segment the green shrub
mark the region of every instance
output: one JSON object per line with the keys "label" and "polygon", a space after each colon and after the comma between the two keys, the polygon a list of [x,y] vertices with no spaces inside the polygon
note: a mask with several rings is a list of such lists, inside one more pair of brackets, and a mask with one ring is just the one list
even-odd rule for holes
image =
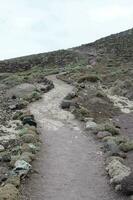
{"label": "green shrub", "polygon": [[84,75],[86,76],[81,76],[78,81],[78,83],[81,83],[86,81],[95,83],[96,82],[100,80],[101,79],[97,76],[99,75]]}

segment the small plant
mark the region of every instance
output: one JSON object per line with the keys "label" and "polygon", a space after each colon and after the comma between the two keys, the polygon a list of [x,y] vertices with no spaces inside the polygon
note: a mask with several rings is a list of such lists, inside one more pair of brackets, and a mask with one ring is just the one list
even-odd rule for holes
{"label": "small plant", "polygon": [[41,99],[41,93],[37,91],[33,91],[32,93],[22,98],[25,100],[29,102],[30,103],[38,100]]}

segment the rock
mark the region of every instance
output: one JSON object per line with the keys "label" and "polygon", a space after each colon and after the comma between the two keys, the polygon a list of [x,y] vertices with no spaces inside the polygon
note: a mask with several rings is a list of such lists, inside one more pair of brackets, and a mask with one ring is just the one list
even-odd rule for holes
{"label": "rock", "polygon": [[0,152],[3,152],[5,149],[3,145],[0,145]]}
{"label": "rock", "polygon": [[108,137],[104,137],[102,141],[105,142],[107,142],[109,140],[113,141],[118,145],[122,144],[120,143],[124,143],[128,140],[124,137],[122,136],[106,136]]}
{"label": "rock", "polygon": [[32,93],[36,88],[33,84],[27,83],[23,83],[21,84],[16,86],[12,88],[8,91],[8,95],[9,97],[14,95],[18,97],[22,97],[29,94],[30,93]]}
{"label": "rock", "polygon": [[19,200],[19,192],[15,186],[11,184],[6,184],[5,186],[0,188],[0,200]]}
{"label": "rock", "polygon": [[111,156],[106,158],[106,163],[105,161],[106,165],[107,165],[113,161],[114,159],[120,161],[122,163],[124,163],[124,159],[118,156]]}
{"label": "rock", "polygon": [[26,134],[21,137],[21,138],[24,143],[36,143],[38,139],[37,136],[37,135],[30,134]]}
{"label": "rock", "polygon": [[121,184],[119,184],[115,186],[115,190],[116,192],[121,190]]}
{"label": "rock", "polygon": [[6,167],[1,166],[0,169],[0,184],[5,181],[6,181],[9,175],[8,168]]}
{"label": "rock", "polygon": [[107,165],[106,169],[108,173],[111,178],[110,182],[113,184],[120,184],[125,177],[129,176],[130,172],[131,174],[131,169],[123,164],[117,159],[113,158],[115,159],[111,159],[113,160]]}
{"label": "rock", "polygon": [[13,120],[21,119],[20,118],[23,114],[23,112],[21,111],[17,111],[13,114],[13,118],[12,116]]}
{"label": "rock", "polygon": [[70,100],[66,100],[64,99],[61,104],[61,108],[64,109],[69,109],[71,107],[69,106],[74,106],[76,104],[74,102]]}
{"label": "rock", "polygon": [[25,116],[27,117],[24,117],[22,122],[24,126],[25,125],[28,124],[28,125],[37,127],[37,124],[34,119],[30,116]]}
{"label": "rock", "polygon": [[109,132],[113,135],[117,135],[120,134],[120,129],[116,128],[113,124],[107,124],[109,123],[105,124],[105,130]]}
{"label": "rock", "polygon": [[77,93],[74,91],[70,92],[72,93],[68,93],[68,95],[63,99],[67,100],[71,100],[77,96]]}
{"label": "rock", "polygon": [[100,131],[99,133],[98,131],[97,138],[99,139],[103,139],[103,138],[108,136],[112,136],[112,134],[110,132],[106,131]]}
{"label": "rock", "polygon": [[88,131],[92,131],[97,129],[98,125],[94,122],[92,121],[88,121],[85,126],[85,129]]}
{"label": "rock", "polygon": [[11,161],[11,157],[10,153],[5,153],[2,157],[2,161],[5,162],[10,162]]}
{"label": "rock", "polygon": [[28,144],[29,143],[24,143],[21,147],[21,151],[24,152],[29,152],[35,154],[37,150],[37,147],[34,145],[30,143]]}
{"label": "rock", "polygon": [[6,182],[6,183],[14,185],[15,187],[19,187],[20,185],[20,176],[10,176]]}
{"label": "rock", "polygon": [[118,156],[120,152],[119,146],[115,143],[116,142],[112,140],[108,140],[104,143],[104,147],[105,151],[108,151],[110,156]]}
{"label": "rock", "polygon": [[121,191],[125,194],[129,195],[133,195],[133,171],[132,173],[124,178],[121,182]]}
{"label": "rock", "polygon": [[9,105],[9,109],[12,110],[16,110],[16,105]]}
{"label": "rock", "polygon": [[8,106],[10,107],[8,108],[13,111],[18,110],[20,110],[24,108],[28,105],[28,102],[26,101],[21,101],[13,105]]}
{"label": "rock", "polygon": [[11,156],[10,167],[12,167],[13,168],[15,164],[15,162],[19,159],[20,155],[15,155],[17,156]]}
{"label": "rock", "polygon": [[130,198],[130,200],[133,200],[133,195],[131,195]]}
{"label": "rock", "polygon": [[17,160],[15,163],[15,167],[12,172],[12,175],[17,175],[22,176],[23,175],[27,175],[27,174],[31,168],[31,165],[25,161],[23,160]]}
{"label": "rock", "polygon": [[32,153],[28,152],[23,152],[19,158],[19,160],[23,160],[27,162],[28,163],[30,163],[34,158],[35,157]]}
{"label": "rock", "polygon": [[119,146],[121,150],[125,152],[132,151],[133,149],[133,141],[128,141],[124,143],[121,143]]}

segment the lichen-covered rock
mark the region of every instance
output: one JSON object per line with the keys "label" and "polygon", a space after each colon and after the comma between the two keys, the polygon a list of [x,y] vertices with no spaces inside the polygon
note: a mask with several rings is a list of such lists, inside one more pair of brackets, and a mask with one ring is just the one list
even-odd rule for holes
{"label": "lichen-covered rock", "polygon": [[105,125],[105,130],[109,132],[113,135],[117,135],[120,134],[120,129],[116,128],[113,124],[109,123],[108,123],[106,124]]}
{"label": "lichen-covered rock", "polygon": [[133,141],[128,141],[124,143],[121,143],[119,147],[120,147],[121,150],[125,152],[132,151],[133,149]]}
{"label": "lichen-covered rock", "polygon": [[113,160],[107,165],[106,169],[111,179],[110,182],[113,184],[120,184],[125,177],[129,176],[130,172],[131,174],[131,170],[130,168],[126,166],[117,159],[113,158],[115,159],[111,159]]}
{"label": "lichen-covered rock", "polygon": [[14,185],[10,184],[6,184],[5,186],[0,188],[0,200],[19,200],[20,198],[19,197],[19,193],[17,189]]}

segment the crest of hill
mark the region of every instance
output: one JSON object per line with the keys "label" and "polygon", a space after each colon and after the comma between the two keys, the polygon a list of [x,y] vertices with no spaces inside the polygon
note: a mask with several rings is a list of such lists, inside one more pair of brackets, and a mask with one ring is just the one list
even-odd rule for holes
{"label": "crest of hill", "polygon": [[127,66],[131,66],[133,62],[133,29],[132,29],[116,34],[114,34],[96,41],[92,43],[73,48],[66,50],[61,50],[48,53],[44,53],[32,55],[6,60],[0,61],[0,73],[9,72],[13,72],[24,71],[36,66],[49,68],[57,68],[55,67],[63,68],[68,66],[83,65],[101,66],[109,67],[112,66],[119,66],[123,65]]}

